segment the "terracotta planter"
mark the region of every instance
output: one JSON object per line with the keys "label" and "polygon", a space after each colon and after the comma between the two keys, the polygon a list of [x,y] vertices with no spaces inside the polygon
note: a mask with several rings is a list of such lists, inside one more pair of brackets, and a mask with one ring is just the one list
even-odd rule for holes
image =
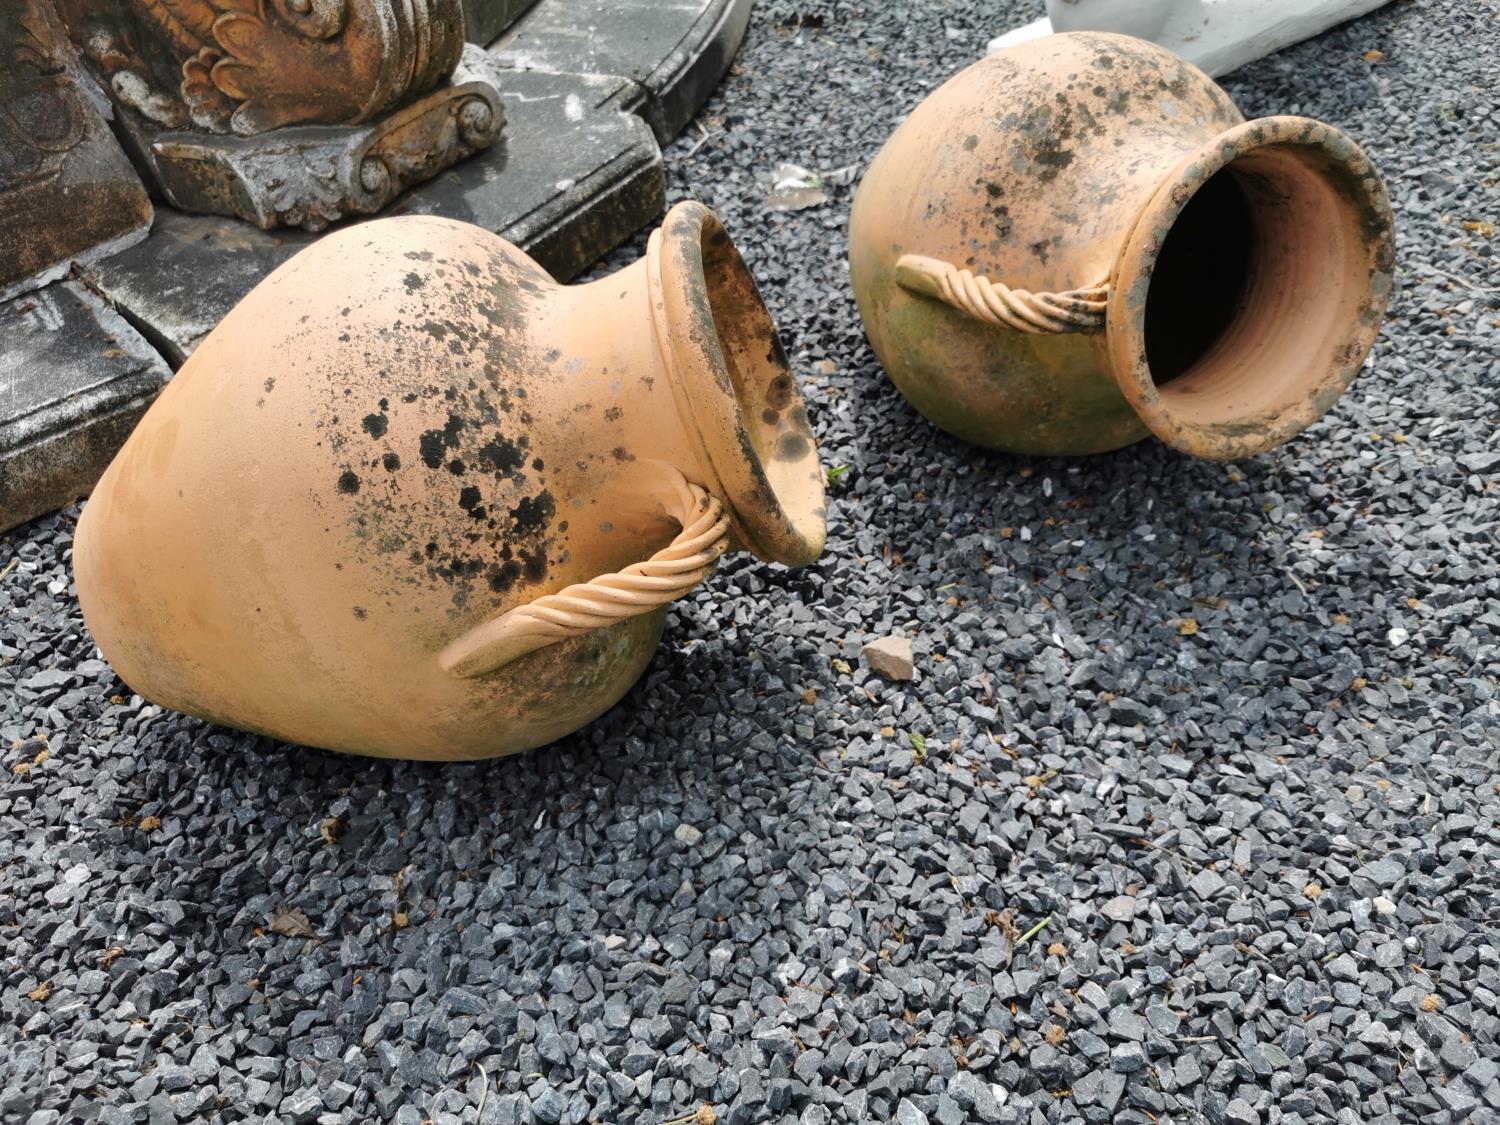
{"label": "terracotta planter", "polygon": [[659,639],[666,605],[708,576],[721,552],[739,547],[794,566],[815,560],[824,542],[822,474],[800,395],[755,285],[718,221],[699,204],[674,207],[641,260],[603,281],[563,288],[514,246],[467,223],[416,217],[378,220],[329,235],[279,268],[238,305],[185,364],[110,466],[86,508],[75,541],[75,574],[85,617],[102,651],[134,690],[172,708],[294,742],[371,755],[447,759],[486,757],[539,746],[579,727],[612,706],[641,674]]}
{"label": "terracotta planter", "polygon": [[1391,289],[1393,221],[1382,181],[1360,149],[1336,128],[1298,117],[1272,117],[1246,123],[1220,87],[1174,54],[1144,41],[1110,34],[1057,34],[986,57],[932,93],[895,132],[870,167],[857,193],[850,224],[850,273],[868,336],[887,372],[914,406],[937,425],[975,444],[1019,453],[1074,454],[1116,449],[1152,433],[1183,452],[1221,460],[1251,455],[1285,442],[1327,411],[1353,379],[1375,339]]}

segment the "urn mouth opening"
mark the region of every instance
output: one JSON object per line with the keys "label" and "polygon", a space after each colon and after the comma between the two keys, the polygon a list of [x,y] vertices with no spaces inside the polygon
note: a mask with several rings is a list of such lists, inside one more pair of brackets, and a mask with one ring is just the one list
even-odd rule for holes
{"label": "urn mouth opening", "polygon": [[701,204],[686,203],[673,207],[662,227],[661,273],[668,340],[673,353],[673,367],[705,457],[732,508],[732,524],[738,540],[758,557],[791,565],[806,565],[821,555],[825,537],[824,477],[807,413],[775,327],[749,271],[718,219]]}
{"label": "urn mouth opening", "polygon": [[1149,429],[1166,443],[1191,455],[1222,460],[1254,455],[1286,442],[1326,413],[1353,380],[1374,342],[1390,295],[1394,248],[1391,212],[1383,184],[1365,155],[1341,131],[1304,118],[1280,117],[1249,122],[1228,131],[1182,162],[1158,188],[1138,218],[1116,262],[1107,318],[1110,358],[1121,391]]}

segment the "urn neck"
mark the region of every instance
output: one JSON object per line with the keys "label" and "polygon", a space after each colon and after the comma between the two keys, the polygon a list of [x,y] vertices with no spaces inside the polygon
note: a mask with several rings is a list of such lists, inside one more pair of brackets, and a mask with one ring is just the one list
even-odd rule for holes
{"label": "urn neck", "polygon": [[1272,117],[1235,126],[1188,155],[1157,185],[1126,236],[1113,268],[1107,319],[1107,345],[1113,376],[1131,406],[1154,435],[1183,452],[1222,461],[1256,454],[1290,439],[1327,412],[1351,382],[1374,342],[1391,289],[1394,249],[1391,209],[1381,180],[1364,153],[1342,132],[1306,118]]}
{"label": "urn neck", "polygon": [[726,501],[736,540],[759,557],[793,566],[811,563],[821,554],[825,536],[823,476],[806,411],[773,322],[742,259],[717,219],[699,203],[680,203],[669,212],[661,228],[650,236],[644,263],[658,365],[667,373],[686,439],[705,478],[701,483]]}

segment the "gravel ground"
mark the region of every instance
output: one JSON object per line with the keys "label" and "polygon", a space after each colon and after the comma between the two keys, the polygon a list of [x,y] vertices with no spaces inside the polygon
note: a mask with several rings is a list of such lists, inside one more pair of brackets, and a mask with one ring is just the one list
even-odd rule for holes
{"label": "gravel ground", "polygon": [[[1230,467],[1187,460],[1153,443],[1094,459],[1034,460],[981,454],[927,427],[885,382],[861,336],[843,265],[849,187],[810,211],[766,211],[764,178],[778,160],[829,170],[867,161],[897,119],[1009,21],[1000,2],[760,2],[736,71],[670,154],[675,190],[717,208],[761,279],[810,399],[826,464],[848,467],[834,490],[828,555],[801,573],[736,559],[672,616],[659,658],[624,704],[553,748],[488,765],[409,766],[300,751],[160,711],[130,695],[91,648],[69,582],[70,511],[0,537],[0,1118],[6,1121],[663,1122],[709,1103],[720,1122],[1395,1122],[1500,1122],[1500,702],[1500,563],[1496,563],[1500,278],[1486,221],[1497,222],[1500,64],[1494,0],[1410,0],[1238,74],[1227,84],[1248,113],[1308,113],[1352,131],[1388,175],[1401,227],[1401,289],[1371,367],[1329,417],[1285,449]],[[862,643],[895,632],[915,643],[917,680],[887,685],[860,660]]]}

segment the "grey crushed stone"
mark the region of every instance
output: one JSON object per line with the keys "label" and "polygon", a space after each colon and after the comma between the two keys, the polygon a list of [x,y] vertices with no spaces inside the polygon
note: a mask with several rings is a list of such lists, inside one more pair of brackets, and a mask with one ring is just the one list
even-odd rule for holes
{"label": "grey crushed stone", "polygon": [[[981,1121],[1500,1122],[1500,826],[1500,567],[1496,558],[1500,288],[1494,240],[1463,225],[1500,215],[1494,174],[1500,80],[1493,0],[1406,0],[1240,72],[1226,83],[1248,114],[1307,113],[1348,129],[1386,172],[1400,224],[1398,292],[1371,366],[1327,418],[1285,448],[1233,466],[1187,460],[1151,443],[1094,459],[1026,459],[984,454],[938,434],[901,402],[864,345],[843,265],[849,186],[805,212],[767,212],[765,176],[781,160],[825,170],[866,163],[903,113],[1036,2],[759,0],[736,72],[668,156],[674,197],[699,197],[720,213],[759,280],[805,390],[826,465],[848,467],[831,492],[829,553],[798,573],[736,557],[672,614],[658,658],[620,707],[555,747],[508,761],[438,768],[305,753],[161,711],[133,696],[99,659],[82,626],[67,570],[75,509],[0,536],[0,1120],[381,1122],[483,1122],[657,1123],[711,1102],[721,1122]],[[860,661],[864,644],[890,634],[913,639],[916,679],[892,685]],[[313,936],[272,928],[295,907]],[[641,237],[603,264],[614,270],[640,253]]]}

